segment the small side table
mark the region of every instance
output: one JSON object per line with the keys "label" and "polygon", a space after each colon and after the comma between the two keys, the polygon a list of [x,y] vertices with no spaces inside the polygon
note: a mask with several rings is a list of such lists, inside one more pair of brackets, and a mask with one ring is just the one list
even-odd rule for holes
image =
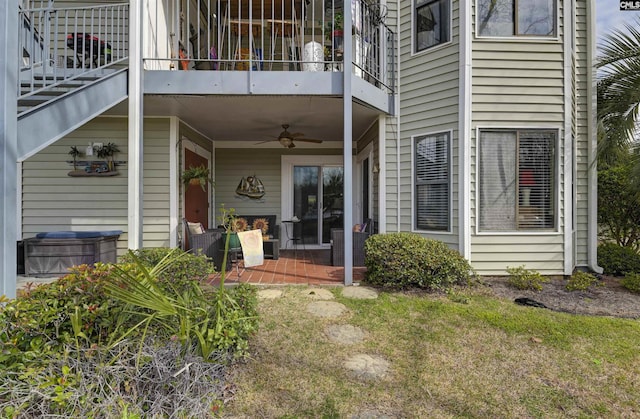
{"label": "small side table", "polygon": [[264,257],[270,257],[275,260],[279,260],[279,239],[263,239]]}

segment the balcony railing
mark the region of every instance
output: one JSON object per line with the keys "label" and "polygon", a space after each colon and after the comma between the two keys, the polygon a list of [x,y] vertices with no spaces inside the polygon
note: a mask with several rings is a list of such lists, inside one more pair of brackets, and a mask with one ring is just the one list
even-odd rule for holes
{"label": "balcony railing", "polygon": [[[145,57],[146,69],[167,68],[179,70],[254,71],[343,71],[344,42],[352,42],[353,72],[373,84],[390,92],[394,91],[396,38],[394,33],[385,25],[386,9],[373,0],[248,0],[194,0],[186,2],[186,9],[178,9],[180,2],[175,2],[175,8],[171,14],[177,17],[171,26],[178,30],[171,30],[170,56]],[[352,14],[352,34],[345,34],[343,30],[344,7],[350,5]]]}
{"label": "balcony railing", "polygon": [[27,8],[20,8],[19,17],[20,26],[19,41],[20,99],[35,95],[44,90],[53,88],[62,84],[66,81],[79,78],[125,62],[128,57],[128,27],[129,5],[125,3],[101,6],[70,8],[53,8],[53,2],[44,0],[31,0],[24,3]]}

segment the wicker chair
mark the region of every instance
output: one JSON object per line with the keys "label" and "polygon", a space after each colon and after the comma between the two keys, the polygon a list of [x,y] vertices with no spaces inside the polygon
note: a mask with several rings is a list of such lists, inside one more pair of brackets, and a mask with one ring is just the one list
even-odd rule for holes
{"label": "wicker chair", "polygon": [[209,229],[201,234],[192,234],[186,219],[183,219],[186,241],[184,248],[184,250],[189,250],[196,254],[199,250],[212,260],[217,270],[221,269],[223,254],[219,251],[223,235],[224,230],[220,229]]}
{"label": "wicker chair", "polygon": [[[365,254],[364,245],[367,238],[371,235],[371,231],[373,231],[373,224],[372,220],[367,220],[367,228],[361,232],[353,232],[353,266],[365,266]],[[344,266],[344,229],[331,229],[331,241],[332,245],[331,252],[331,264],[334,266]]]}

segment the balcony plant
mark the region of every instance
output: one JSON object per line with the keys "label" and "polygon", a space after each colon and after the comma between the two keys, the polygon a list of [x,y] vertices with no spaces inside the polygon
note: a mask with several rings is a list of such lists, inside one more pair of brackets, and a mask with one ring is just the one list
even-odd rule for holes
{"label": "balcony plant", "polygon": [[207,182],[213,184],[213,180],[211,178],[211,174],[209,168],[202,165],[197,166],[191,166],[182,172],[181,179],[186,189],[191,185],[200,185],[201,189],[206,192],[206,188]]}

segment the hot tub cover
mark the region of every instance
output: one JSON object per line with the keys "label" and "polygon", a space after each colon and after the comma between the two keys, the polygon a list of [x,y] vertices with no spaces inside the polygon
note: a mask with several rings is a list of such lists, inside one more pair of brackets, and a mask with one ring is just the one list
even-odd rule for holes
{"label": "hot tub cover", "polygon": [[74,238],[72,239],[81,238],[98,238],[103,237],[118,236],[122,234],[123,230],[109,230],[107,231],[64,231],[44,232],[36,234],[36,238],[51,238],[55,239]]}

